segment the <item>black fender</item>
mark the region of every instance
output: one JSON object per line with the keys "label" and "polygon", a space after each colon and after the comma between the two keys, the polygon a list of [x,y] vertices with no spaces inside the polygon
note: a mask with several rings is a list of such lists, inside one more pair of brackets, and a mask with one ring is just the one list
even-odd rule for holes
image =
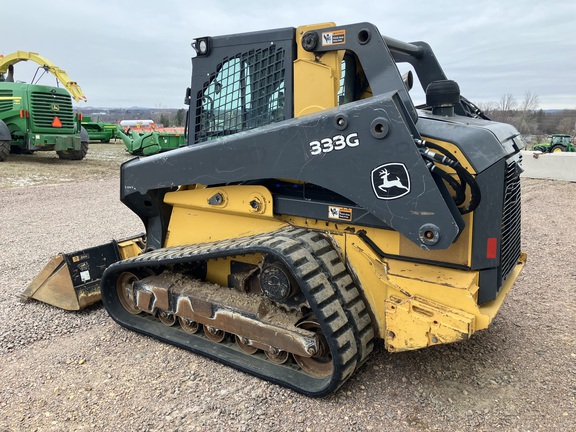
{"label": "black fender", "polygon": [[90,139],[89,140],[89,136],[85,128],[83,127],[81,127],[80,134],[81,138],[81,142],[85,142],[88,143]]}
{"label": "black fender", "polygon": [[0,141],[11,141],[12,139],[11,134],[6,124],[1,120],[0,121]]}

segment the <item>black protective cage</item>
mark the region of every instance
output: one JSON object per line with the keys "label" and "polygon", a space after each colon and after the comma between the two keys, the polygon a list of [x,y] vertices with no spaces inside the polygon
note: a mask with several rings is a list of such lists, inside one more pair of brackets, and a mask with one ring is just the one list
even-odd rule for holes
{"label": "black protective cage", "polygon": [[193,59],[193,73],[191,95],[190,123],[194,131],[190,136],[190,143],[197,143],[266,125],[293,117],[293,108],[292,97],[284,97],[293,93],[292,63],[295,57],[294,38],[295,31],[292,27],[272,31],[254,32],[241,35],[209,38],[210,50],[218,52],[217,56],[199,55]]}

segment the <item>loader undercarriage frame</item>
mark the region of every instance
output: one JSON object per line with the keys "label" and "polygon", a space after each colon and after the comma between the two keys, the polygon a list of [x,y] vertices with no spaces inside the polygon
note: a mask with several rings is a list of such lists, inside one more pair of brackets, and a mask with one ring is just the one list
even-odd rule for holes
{"label": "loader undercarriage frame", "polygon": [[[320,396],[333,392],[365,361],[373,346],[374,331],[365,304],[334,247],[321,234],[303,229],[283,228],[271,233],[217,243],[161,249],[117,263],[108,268],[103,276],[102,299],[110,315],[123,326],[168,342],[312,396]],[[298,285],[297,291],[274,290],[275,301],[265,294],[252,294],[207,283],[198,285],[188,276],[200,270],[206,261],[260,253],[264,258],[261,265],[267,260],[281,263]],[[282,286],[282,277],[273,272],[269,286]],[[283,324],[275,329],[274,319]]]}

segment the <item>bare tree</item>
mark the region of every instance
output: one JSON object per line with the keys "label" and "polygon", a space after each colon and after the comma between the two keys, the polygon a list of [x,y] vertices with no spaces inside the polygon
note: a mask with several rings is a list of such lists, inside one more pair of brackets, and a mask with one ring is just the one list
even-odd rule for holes
{"label": "bare tree", "polygon": [[537,118],[538,116],[537,110],[539,102],[539,99],[537,95],[529,91],[527,91],[522,102],[520,103],[520,107],[517,113],[517,118],[516,125],[519,131],[524,134],[536,134],[538,130]]}
{"label": "bare tree", "polygon": [[498,102],[493,101],[490,101],[486,102],[482,102],[478,104],[478,106],[482,112],[484,112],[486,115],[491,116],[494,111],[498,109]]}
{"label": "bare tree", "polygon": [[531,91],[526,92],[522,101],[518,103],[513,95],[509,93],[502,96],[499,101],[495,105],[489,115],[493,120],[514,125],[520,133],[527,135],[532,135],[538,133],[539,129],[538,114],[537,110],[539,102],[539,97]]}
{"label": "bare tree", "polygon": [[575,121],[574,117],[563,117],[558,124],[558,129],[556,133],[561,133],[570,135],[574,134],[575,126]]}
{"label": "bare tree", "polygon": [[538,95],[535,94],[528,90],[525,94],[524,98],[520,105],[520,111],[527,112],[527,111],[532,112],[536,111],[538,109],[539,103],[539,99]]}
{"label": "bare tree", "polygon": [[515,109],[517,104],[515,99],[513,95],[509,93],[502,96],[499,102],[498,109],[499,110],[503,112],[508,113],[514,110]]}
{"label": "bare tree", "polygon": [[512,124],[517,127],[515,120],[516,118],[516,113],[514,110],[516,107],[516,100],[512,94],[504,94],[496,104],[495,109],[491,112],[490,117],[495,121]]}

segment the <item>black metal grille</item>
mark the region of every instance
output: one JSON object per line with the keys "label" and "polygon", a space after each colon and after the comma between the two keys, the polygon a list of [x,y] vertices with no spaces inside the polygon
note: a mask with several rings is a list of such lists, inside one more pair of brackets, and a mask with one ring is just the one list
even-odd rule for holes
{"label": "black metal grille", "polygon": [[197,95],[196,128],[196,141],[198,142],[236,133],[245,130],[284,120],[284,106],[285,52],[283,48],[273,45],[268,48],[241,53],[223,60],[218,69],[204,85],[204,90]]}
{"label": "black metal grille", "polygon": [[516,168],[516,163],[512,162],[507,164],[505,184],[505,192],[502,225],[501,256],[501,272],[502,280],[505,280],[507,276],[515,266],[521,252],[521,197],[520,178]]}
{"label": "black metal grille", "polygon": [[74,128],[74,114],[70,95],[35,92],[31,93],[31,112],[32,120],[37,127],[51,128],[55,117],[58,117],[62,125],[62,128]]}
{"label": "black metal grille", "polygon": [[[13,100],[4,100],[0,99],[0,112],[5,112],[9,111],[13,109]],[[0,90],[0,98],[5,97],[13,97],[13,92],[10,90]]]}

